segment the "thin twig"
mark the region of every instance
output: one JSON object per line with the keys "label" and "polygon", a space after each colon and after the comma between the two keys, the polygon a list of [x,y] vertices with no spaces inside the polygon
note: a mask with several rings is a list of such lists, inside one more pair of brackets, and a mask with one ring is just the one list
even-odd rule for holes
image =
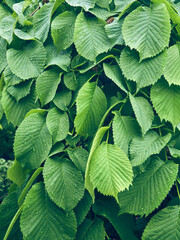
{"label": "thin twig", "polygon": [[33,16],[40,8],[40,6],[38,6],[31,14],[30,16]]}

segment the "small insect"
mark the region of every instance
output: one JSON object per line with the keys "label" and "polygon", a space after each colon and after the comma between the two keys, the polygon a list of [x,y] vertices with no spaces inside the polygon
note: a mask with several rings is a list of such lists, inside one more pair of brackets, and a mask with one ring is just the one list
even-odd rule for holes
{"label": "small insect", "polygon": [[114,21],[114,17],[109,17],[111,18],[108,18],[106,22],[109,24],[113,22]]}

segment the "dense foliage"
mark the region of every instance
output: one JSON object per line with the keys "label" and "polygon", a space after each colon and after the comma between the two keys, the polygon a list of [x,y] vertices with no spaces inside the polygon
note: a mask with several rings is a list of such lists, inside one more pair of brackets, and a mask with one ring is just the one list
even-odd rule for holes
{"label": "dense foliage", "polygon": [[[28,0],[4,0],[0,5],[0,133],[11,131],[13,144],[14,160],[12,167],[8,171],[8,177],[13,183],[10,188],[9,193],[4,199],[0,207],[0,239],[27,240],[99,240],[107,239],[138,240],[180,240],[179,174],[180,152],[180,7],[179,1],[157,0],[52,0],[48,1]],[[0,157],[6,158],[11,154],[1,145]],[[13,141],[13,131],[15,131],[15,136]]]}

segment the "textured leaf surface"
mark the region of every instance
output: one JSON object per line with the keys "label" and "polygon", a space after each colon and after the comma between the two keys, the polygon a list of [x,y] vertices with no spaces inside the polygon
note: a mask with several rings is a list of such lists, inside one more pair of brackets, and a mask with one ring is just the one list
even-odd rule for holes
{"label": "textured leaf surface", "polygon": [[102,0],[104,1],[100,0],[96,0],[96,5],[97,5],[103,8],[107,8],[108,10],[109,7],[109,3],[110,5],[111,0]]}
{"label": "textured leaf surface", "polygon": [[47,116],[46,122],[48,129],[52,136],[53,142],[54,143],[61,141],[66,138],[67,135],[69,130],[69,119],[67,113],[63,112],[56,108],[54,108],[50,110]]}
{"label": "textured leaf surface", "polygon": [[26,80],[28,81],[25,81],[13,86],[8,86],[7,88],[7,92],[16,99],[17,102],[21,99],[28,95],[30,93],[32,82],[31,80]]}
{"label": "textured leaf surface", "polygon": [[70,105],[72,97],[72,92],[68,90],[64,89],[66,90],[62,90],[56,94],[54,99],[53,101],[56,106],[61,110],[63,111],[67,111],[68,110],[68,106]]}
{"label": "textured leaf surface", "polygon": [[22,167],[20,163],[16,160],[13,162],[13,166],[12,164],[11,168],[8,169],[7,174],[8,179],[9,179],[15,183],[20,187],[21,187],[21,186],[25,180],[25,172],[24,172]]}
{"label": "textured leaf surface", "polygon": [[121,12],[130,4],[136,0],[124,0],[120,1],[118,0],[114,0],[115,5],[117,10]]}
{"label": "textured leaf surface", "polygon": [[49,153],[50,150],[52,145],[52,139],[46,125],[45,117],[38,113],[33,113],[35,114],[32,114],[28,117],[24,119],[24,120],[20,125],[16,132],[14,144],[14,150],[16,159],[21,163],[23,167],[34,169],[40,166],[40,165],[46,158]]}
{"label": "textured leaf surface", "polygon": [[146,58],[152,57],[156,55],[161,52],[164,48],[168,46],[170,37],[171,30],[169,14],[164,4],[154,4],[151,8],[145,7],[140,7],[135,10],[128,15],[125,19],[122,29],[123,36],[126,44],[132,49],[133,48],[137,50],[140,54],[140,59],[142,60]]}
{"label": "textured leaf surface", "polygon": [[73,43],[74,29],[75,25],[76,15],[74,12],[70,12],[66,11],[68,12],[64,12],[56,17],[53,21],[51,27],[51,34],[55,45],[58,49],[59,51],[67,48]]}
{"label": "textured leaf surface", "polygon": [[102,90],[98,87],[96,82],[86,82],[80,90],[76,101],[77,105],[77,115],[75,119],[75,123],[76,130],[79,135],[84,135],[82,136],[90,135],[94,134],[96,132],[102,118],[106,111],[107,107],[107,101],[105,96]]}
{"label": "textured leaf surface", "polygon": [[115,145],[119,146],[126,154],[128,157],[129,144],[130,142],[133,138],[134,137],[140,134],[140,129],[138,124],[136,120],[133,118],[129,116],[121,116],[119,112],[116,112],[115,115],[113,122],[113,136]]}
{"label": "textured leaf surface", "polygon": [[66,0],[67,3],[72,6],[78,6],[83,7],[86,11],[90,8],[93,8],[95,4],[95,0]]}
{"label": "textured leaf surface", "polygon": [[4,39],[0,38],[0,74],[2,71],[6,66],[7,65],[6,54],[7,49],[6,48],[6,41]]}
{"label": "textured leaf surface", "polygon": [[46,53],[45,49],[41,43],[36,41],[32,41],[32,42],[23,47],[21,50],[17,50],[12,48],[7,51],[7,58],[8,64],[12,72],[19,77],[23,79],[27,79],[35,77],[37,77],[42,73],[44,65],[45,65],[46,57]]}
{"label": "textured leaf surface", "polygon": [[163,52],[157,56],[153,58],[143,60],[143,61],[139,62],[139,57],[138,53],[134,50],[130,50],[129,48],[125,48],[122,52],[120,58],[120,64],[122,71],[124,75],[127,79],[132,80],[136,82],[139,88],[142,88],[146,86],[154,84],[160,78],[163,73],[166,61],[166,51]]}
{"label": "textured leaf surface", "polygon": [[179,240],[180,238],[180,206],[176,205],[178,206],[170,206],[162,210],[152,217],[150,221],[146,227],[142,237],[143,240],[149,240],[147,239],[156,240],[165,240],[163,239],[172,240]]}
{"label": "textured leaf surface", "polygon": [[158,208],[161,203],[164,199],[173,185],[177,175],[178,169],[178,165],[177,165],[170,161],[166,162],[166,163],[158,158],[153,158],[147,168],[146,171],[135,177],[132,186],[127,190],[118,194],[118,198],[121,210],[121,212],[127,212],[131,214],[139,215],[144,216],[142,215],[147,215],[153,211],[154,209]]}
{"label": "textured leaf surface", "polygon": [[99,191],[105,195],[111,195],[115,197],[117,197],[118,192],[122,191],[127,188],[128,188],[132,181],[133,174],[131,165],[129,160],[126,155],[119,147],[103,142],[93,153],[90,165],[90,179],[93,185],[93,187],[98,189],[98,191]]}
{"label": "textured leaf surface", "polygon": [[43,172],[45,184],[48,193],[51,199],[60,207],[69,212],[70,211],[74,208],[83,196],[84,192],[84,187],[83,178],[81,173],[69,160],[65,159],[61,159],[58,157],[54,157],[52,158],[48,158],[45,164],[44,170]]}
{"label": "textured leaf surface", "polygon": [[130,96],[130,101],[134,112],[137,120],[141,128],[143,136],[148,130],[149,130],[152,124],[153,118],[154,120],[154,115],[153,110],[150,104],[145,98],[141,97],[133,97],[131,94]]}
{"label": "textured leaf surface", "polygon": [[22,79],[18,77],[14,74],[12,72],[9,67],[10,66],[7,66],[4,71],[4,73],[3,71],[5,84],[7,86],[11,85],[15,85],[23,81]]}
{"label": "textured leaf surface", "polygon": [[94,61],[95,61],[96,56],[100,54],[100,53],[107,52],[110,46],[110,43],[108,38],[105,32],[104,25],[105,27],[105,22],[95,17],[87,17],[83,12],[78,15],[75,26],[74,41],[77,50],[79,54],[89,60]]}
{"label": "textured leaf surface", "polygon": [[170,85],[173,84],[180,85],[180,43],[178,43],[169,48],[167,52],[167,59],[166,66],[164,71],[164,75],[166,79]]}
{"label": "textured leaf surface", "polygon": [[61,80],[61,74],[57,71],[52,69],[44,72],[37,78],[36,83],[36,87],[37,93],[42,105],[45,105],[51,101],[54,97],[56,93],[56,91]]}
{"label": "textured leaf surface", "polygon": [[70,212],[67,216],[63,210],[59,208],[51,201],[46,192],[44,186],[42,182],[41,182],[34,185],[29,192],[25,200],[25,204],[23,210],[20,221],[21,225],[21,229],[23,233],[24,239],[43,240],[55,240],[53,239],[63,240],[65,239],[70,240],[74,239],[76,230],[76,221],[74,212]]}
{"label": "textured leaf surface", "polygon": [[9,44],[11,43],[13,37],[13,33],[15,26],[16,20],[13,16],[9,15],[11,16],[7,16],[1,20],[0,25],[0,36],[5,39],[6,39]]}
{"label": "textured leaf surface", "polygon": [[143,137],[134,137],[130,145],[130,148],[131,164],[134,166],[142,164],[147,158],[154,154],[159,154],[161,150],[165,147],[170,140],[171,139],[171,135],[170,133],[162,137],[158,135],[155,131],[150,131]]}
{"label": "textured leaf surface", "polygon": [[161,119],[161,120],[165,119],[167,121],[171,122],[174,128],[180,123],[180,86],[171,85],[170,88],[168,85],[166,81],[159,81],[152,87],[151,92],[151,100],[156,111]]}

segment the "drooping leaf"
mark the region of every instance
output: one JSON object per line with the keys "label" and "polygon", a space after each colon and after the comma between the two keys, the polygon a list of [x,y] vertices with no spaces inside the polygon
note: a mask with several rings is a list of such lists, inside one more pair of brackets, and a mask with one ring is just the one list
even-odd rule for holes
{"label": "drooping leaf", "polygon": [[21,229],[23,233],[24,239],[43,240],[55,240],[53,239],[63,240],[65,239],[70,240],[74,239],[76,230],[76,222],[75,215],[73,211],[67,215],[63,210],[55,205],[50,199],[45,191],[44,184],[41,182],[34,185],[29,192],[25,200],[25,204],[24,205],[23,210],[20,221]]}
{"label": "drooping leaf", "polygon": [[170,161],[165,162],[158,158],[152,158],[152,159],[145,172],[141,173],[140,175],[136,176],[132,184],[129,189],[129,191],[127,190],[118,194],[118,198],[121,210],[122,213],[127,212],[131,214],[140,215],[146,215],[146,216],[159,206],[166,196],[174,183],[177,176],[178,169],[178,165]]}
{"label": "drooping leaf", "polygon": [[36,88],[37,94],[40,100],[42,105],[45,105],[51,101],[54,97],[56,93],[56,91],[61,80],[61,73],[53,69],[51,69],[44,72],[37,78],[36,83]]}
{"label": "drooping leaf", "polygon": [[119,146],[126,154],[128,157],[129,144],[133,137],[140,135],[140,129],[136,120],[133,118],[129,116],[121,116],[119,112],[116,112],[115,115],[113,122],[113,136],[115,145]]}
{"label": "drooping leaf", "polygon": [[152,124],[153,118],[154,120],[154,115],[153,110],[150,104],[145,98],[141,97],[133,97],[130,93],[130,101],[134,112],[137,120],[141,128],[143,136],[148,130],[149,130]]}
{"label": "drooping leaf", "polygon": [[82,7],[87,11],[90,9],[88,8],[93,8],[95,4],[95,0],[66,0],[67,3],[72,6],[77,6]]}
{"label": "drooping leaf", "polygon": [[45,116],[39,113],[34,113],[29,116],[23,120],[16,132],[14,144],[14,151],[16,159],[20,162],[22,166],[27,168],[34,169],[38,168],[43,161],[45,160],[49,153],[52,145],[52,139],[46,125],[46,121]]}
{"label": "drooping leaf", "polygon": [[73,42],[74,30],[76,18],[76,16],[75,12],[71,11],[71,12],[66,11],[68,12],[64,12],[56,17],[53,21],[51,27],[51,33],[53,40],[54,44],[57,48],[60,51],[64,49],[67,49]]}
{"label": "drooping leaf", "polygon": [[142,240],[149,240],[147,239],[156,240],[162,240],[166,239],[171,240],[176,240],[180,239],[180,206],[178,205],[174,206],[169,206],[156,214],[150,219],[150,221],[146,227],[142,237]]}
{"label": "drooping leaf", "polygon": [[130,145],[130,150],[131,162],[132,166],[136,166],[142,164],[145,160],[146,162],[147,158],[154,154],[159,154],[161,150],[165,147],[170,140],[171,138],[171,134],[169,133],[166,135],[161,137],[154,131],[150,131],[143,137],[137,136],[133,138],[133,139]]}
{"label": "drooping leaf", "polygon": [[156,111],[161,119],[161,120],[165,119],[167,121],[171,122],[174,128],[180,123],[180,107],[179,109],[180,103],[180,86],[171,85],[170,87],[169,87],[167,82],[163,80],[161,81],[159,81],[152,87],[151,92],[151,100]]}
{"label": "drooping leaf", "polygon": [[20,163],[16,160],[12,163],[14,164],[8,169],[7,174],[8,179],[9,179],[15,183],[20,187],[21,187],[21,186],[25,180],[25,173]]}
{"label": "drooping leaf", "polygon": [[52,136],[53,141],[54,145],[56,142],[61,141],[65,139],[68,133],[69,129],[69,119],[67,113],[63,112],[56,108],[54,108],[50,110],[47,116],[46,122],[48,129]]}
{"label": "drooping leaf", "polygon": [[83,196],[84,194],[84,187],[83,178],[81,172],[67,159],[60,159],[59,157],[55,156],[55,157],[47,159],[44,167],[44,171],[43,172],[45,185],[48,193],[50,197],[57,205],[65,210],[65,211],[70,212],[77,204]]}
{"label": "drooping leaf", "polygon": [[44,65],[45,65],[46,57],[46,53],[45,49],[41,43],[36,41],[31,41],[29,44],[25,45],[22,49],[18,50],[12,48],[7,51],[7,61],[10,68],[12,72],[20,78],[24,79],[34,78],[32,77],[37,77],[42,73]]}
{"label": "drooping leaf", "polygon": [[167,9],[164,4],[154,4],[151,8],[147,7],[143,7],[141,6],[136,9],[129,14],[125,19],[122,29],[123,37],[125,41],[126,45],[128,45],[131,49],[133,48],[137,50],[140,54],[140,60],[155,56],[159,53],[164,50],[164,48],[168,46],[170,38],[171,28],[169,14]]}
{"label": "drooping leaf", "polygon": [[163,52],[157,56],[153,58],[143,60],[143,61],[139,62],[139,57],[138,53],[134,50],[131,51],[129,48],[125,48],[122,52],[120,58],[120,64],[122,71],[124,75],[127,79],[135,81],[137,84],[138,88],[142,88],[153,84],[158,81],[162,74],[165,66],[166,60],[166,51]]}
{"label": "drooping leaf", "polygon": [[114,145],[108,144],[104,142],[94,151],[90,164],[90,179],[94,188],[97,188],[98,190],[99,191],[105,195],[111,195],[115,197],[116,199],[118,192],[122,191],[127,188],[128,188],[132,181],[133,175],[132,168],[129,160],[125,153],[118,147]]}
{"label": "drooping leaf", "polygon": [[61,110],[63,111],[67,111],[68,110],[68,106],[70,105],[72,97],[72,92],[68,90],[64,89],[66,90],[63,90],[59,92],[56,94],[54,99],[53,100],[54,104]]}
{"label": "drooping leaf", "polygon": [[4,68],[5,68],[7,64],[6,55],[7,48],[6,47],[6,41],[4,39],[0,38],[0,74]]}
{"label": "drooping leaf", "polygon": [[99,19],[95,17],[87,17],[82,11],[78,16],[75,24],[74,41],[77,50],[80,55],[89,60],[94,61],[95,61],[95,59],[100,53],[107,52],[110,47],[110,43],[108,38],[105,32],[104,25],[105,27],[105,21]]}
{"label": "drooping leaf", "polygon": [[180,85],[180,43],[178,43],[169,48],[167,52],[167,57],[166,66],[164,71],[164,75],[169,84],[172,85],[170,84]]}
{"label": "drooping leaf", "polygon": [[15,28],[16,20],[13,16],[9,15],[11,16],[7,16],[3,18],[0,22],[0,36],[5,39],[6,39],[9,44],[11,43],[13,36],[13,32]]}
{"label": "drooping leaf", "polygon": [[90,135],[94,134],[96,132],[102,118],[106,111],[107,107],[107,101],[105,96],[102,90],[98,87],[96,82],[86,82],[80,90],[76,101],[77,105],[77,115],[75,119],[75,123],[76,131],[78,134],[83,136]]}

